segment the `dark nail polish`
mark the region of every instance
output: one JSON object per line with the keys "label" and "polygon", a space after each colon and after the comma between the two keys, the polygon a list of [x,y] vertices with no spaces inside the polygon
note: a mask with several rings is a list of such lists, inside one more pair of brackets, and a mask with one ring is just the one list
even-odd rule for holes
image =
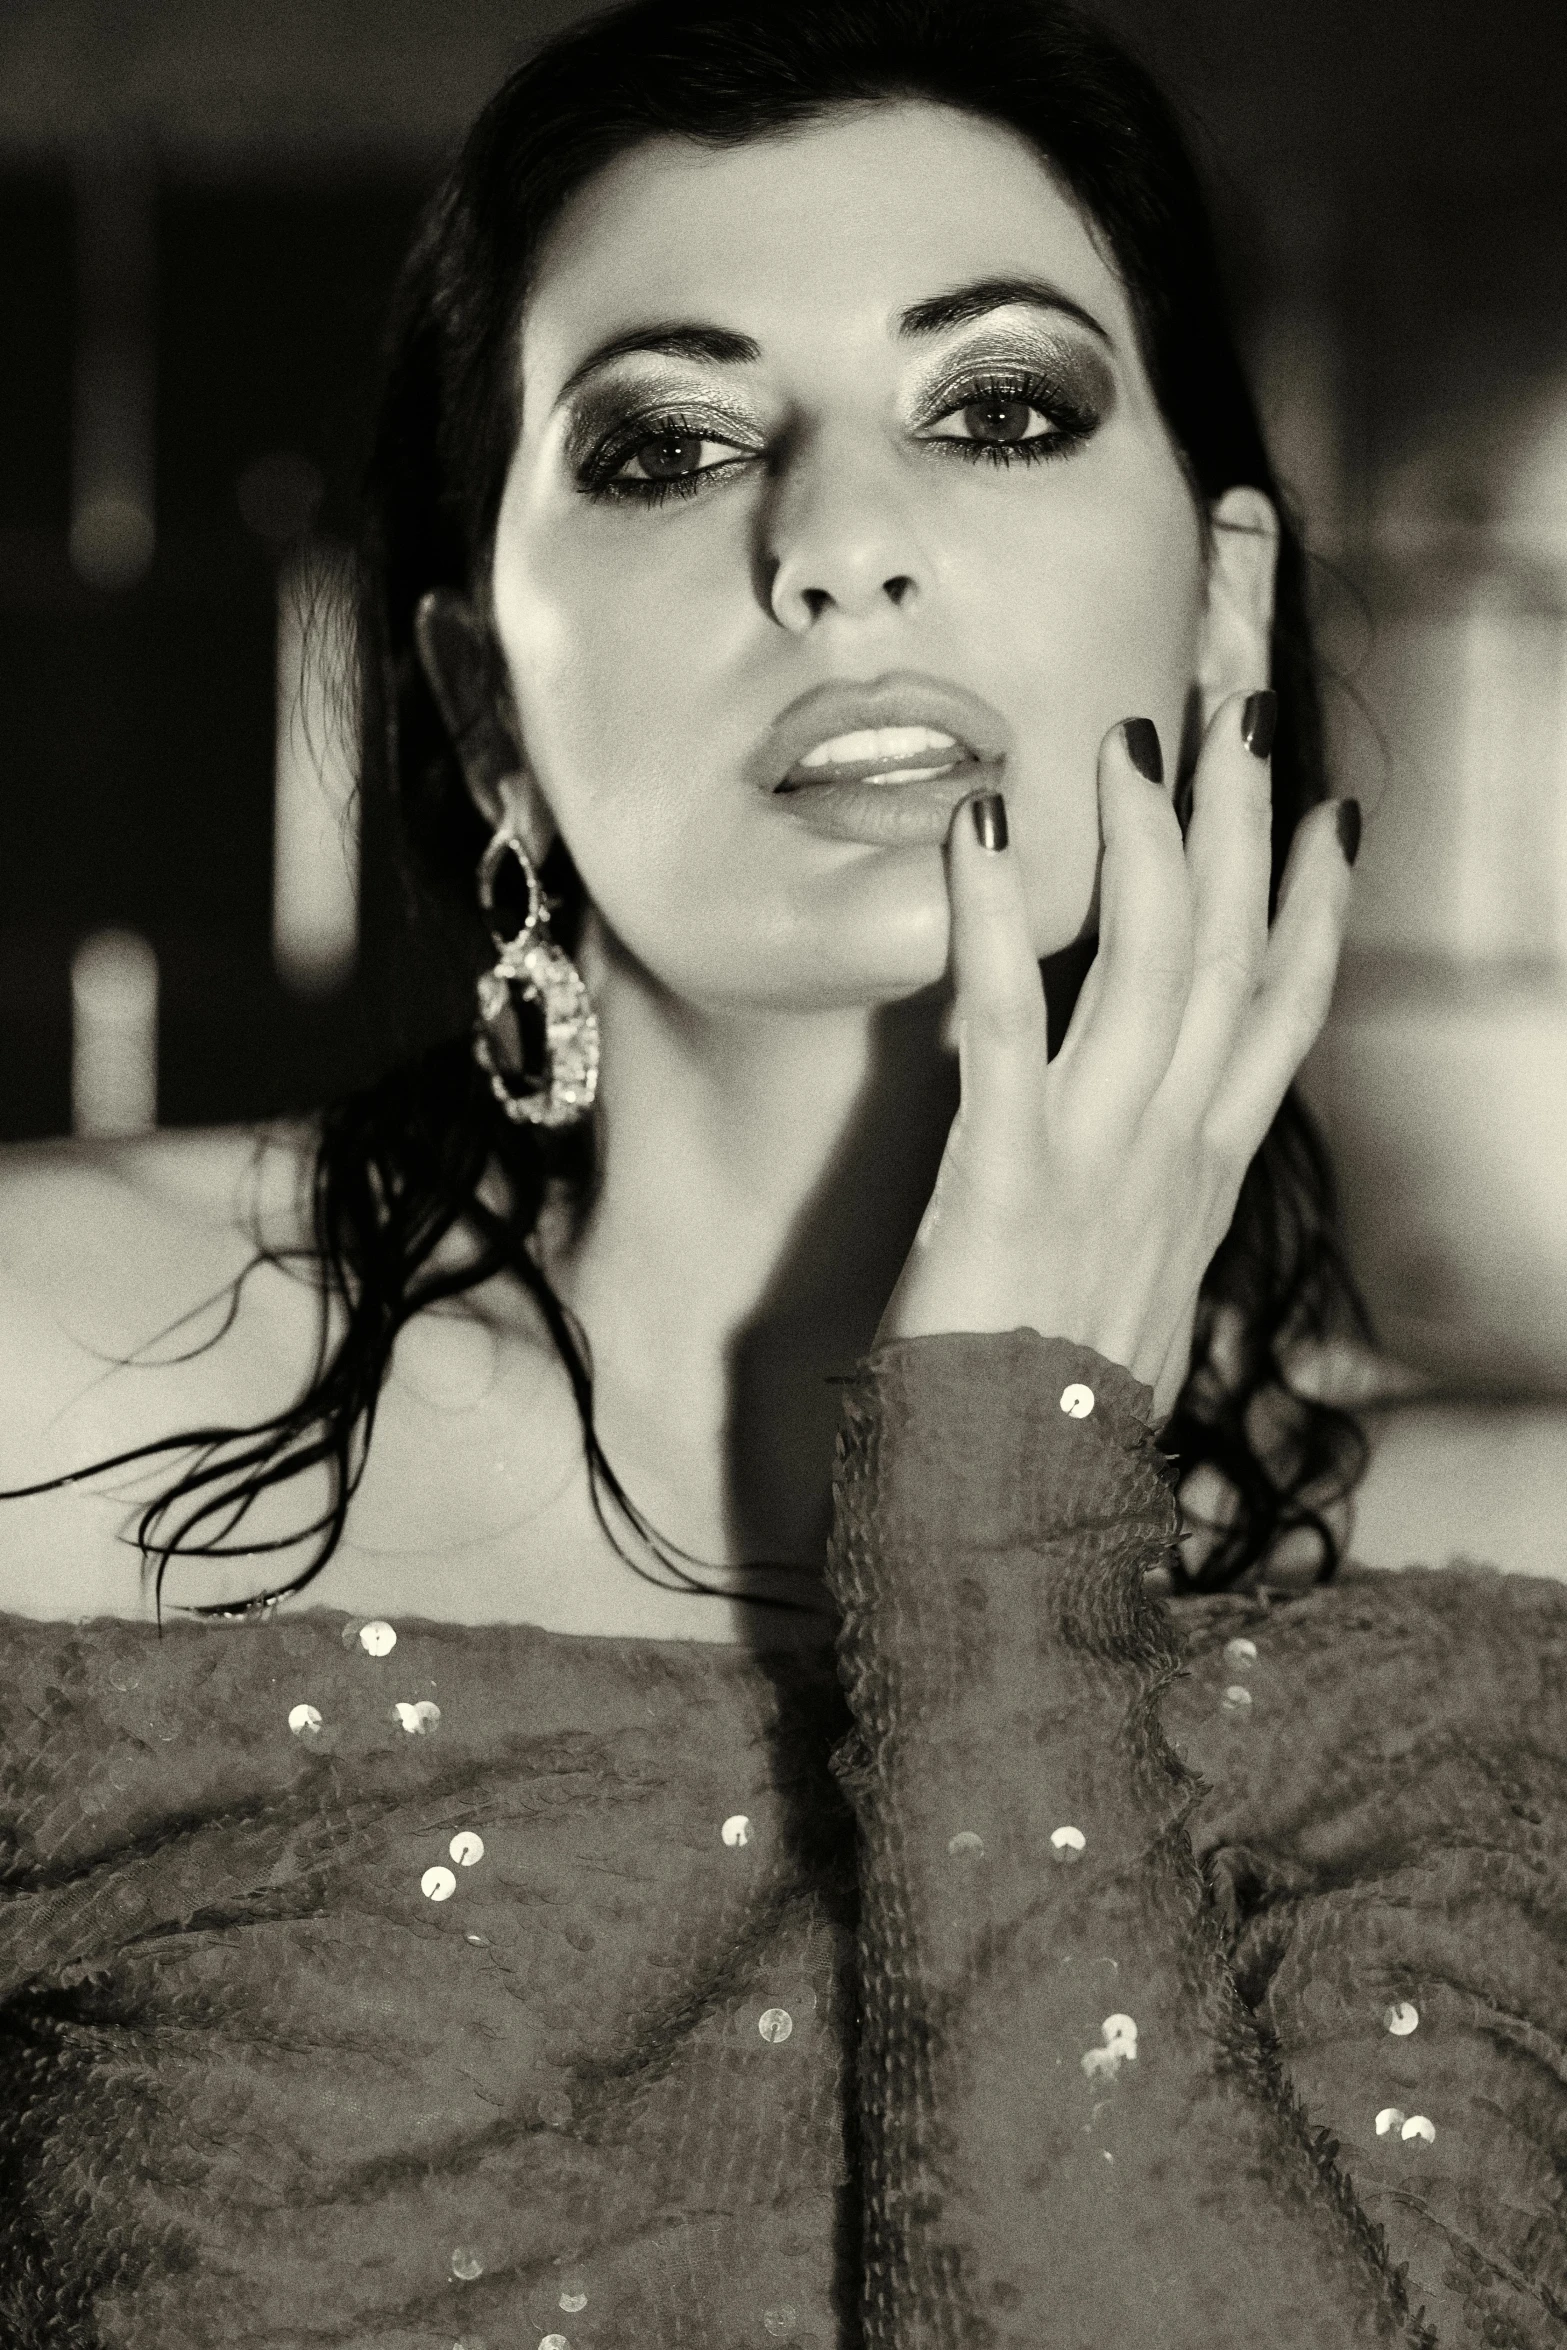
{"label": "dark nail polish", "polygon": [[1164,772],[1161,748],[1157,728],[1153,721],[1144,717],[1133,717],[1123,721],[1122,732],[1128,754],[1136,770],[1151,783],[1162,783]]}
{"label": "dark nail polish", "polygon": [[1347,863],[1353,868],[1358,852],[1361,835],[1361,811],[1358,799],[1350,797],[1338,799],[1335,809],[1335,822],[1340,845]]}
{"label": "dark nail polish", "polygon": [[1002,851],[1008,846],[1008,829],[1004,796],[997,791],[974,795],[970,803],[975,832],[981,846],[988,851]]}
{"label": "dark nail polish", "polygon": [[1277,716],[1277,695],[1270,689],[1263,689],[1250,695],[1244,707],[1241,729],[1243,741],[1250,752],[1260,760],[1266,760],[1270,755],[1275,739]]}

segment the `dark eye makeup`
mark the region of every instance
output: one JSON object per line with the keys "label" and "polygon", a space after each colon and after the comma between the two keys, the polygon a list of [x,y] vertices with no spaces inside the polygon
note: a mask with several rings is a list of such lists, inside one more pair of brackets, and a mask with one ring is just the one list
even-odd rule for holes
{"label": "dark eye makeup", "polygon": [[[922,398],[914,437],[944,457],[1005,467],[1059,461],[1078,451],[1102,423],[1112,401],[1109,372],[1086,355],[1055,368],[1034,364],[980,365],[948,374]],[[658,401],[626,407],[601,388],[592,403],[596,414],[579,416],[568,436],[567,457],[579,492],[596,500],[653,506],[698,494],[766,453],[739,436],[739,421],[692,402]],[[636,400],[629,388],[620,400]]]}
{"label": "dark eye makeup", "polygon": [[[703,418],[693,410],[669,407],[645,411],[629,416],[586,454],[573,470],[578,488],[588,497],[656,504],[671,495],[689,495],[709,479],[757,456],[760,452],[725,435],[710,416]],[[703,451],[724,450],[730,454],[703,463]],[[637,475],[624,470],[634,464],[642,468]]]}
{"label": "dark eye makeup", "polygon": [[[962,432],[926,430],[920,435],[928,444],[954,451],[964,458],[1002,464],[1058,459],[1075,451],[1089,438],[1102,419],[1101,409],[1057,378],[1025,368],[1014,368],[974,376],[946,395],[939,413],[930,418],[931,425],[957,422]],[[1043,419],[1042,430],[1030,420]]]}

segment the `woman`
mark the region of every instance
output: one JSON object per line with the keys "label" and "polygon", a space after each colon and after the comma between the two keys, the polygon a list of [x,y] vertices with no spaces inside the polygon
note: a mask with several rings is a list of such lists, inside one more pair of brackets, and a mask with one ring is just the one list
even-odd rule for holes
{"label": "woman", "polygon": [[[1164,106],[1118,49],[1052,0],[870,0],[851,8],[650,0],[557,40],[496,96],[430,211],[404,280],[367,512],[366,774],[392,786],[425,875],[496,935],[476,1033],[298,1133],[18,1157],[8,1177],[7,1538],[4,2331],[7,2342],[717,2345],[1549,2343],[1564,2339],[1560,1603],[1554,1589],[1459,1573],[1331,1583],[1356,1432],[1306,1390],[1302,1351],[1357,1310],[1332,1239],[1325,1163],[1289,1085],[1329,1002],[1358,820],[1323,794],[1297,546],[1233,355],[1198,195]],[[1275,1599],[1266,1579],[1304,1545],[1326,1588]]]}

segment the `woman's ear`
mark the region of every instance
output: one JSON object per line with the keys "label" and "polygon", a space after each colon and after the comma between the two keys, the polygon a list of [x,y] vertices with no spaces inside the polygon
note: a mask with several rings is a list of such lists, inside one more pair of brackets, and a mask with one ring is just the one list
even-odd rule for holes
{"label": "woman's ear", "polygon": [[491,829],[515,831],[535,863],[542,863],[555,835],[554,821],[522,754],[512,722],[502,664],[491,633],[467,599],[455,590],[435,589],[426,594],[416,609],[414,634],[421,667],[449,734],[472,802]]}
{"label": "woman's ear", "polygon": [[1209,556],[1197,675],[1205,724],[1227,695],[1267,685],[1270,673],[1270,652],[1279,528],[1277,512],[1265,492],[1239,485],[1226,491],[1212,506]]}

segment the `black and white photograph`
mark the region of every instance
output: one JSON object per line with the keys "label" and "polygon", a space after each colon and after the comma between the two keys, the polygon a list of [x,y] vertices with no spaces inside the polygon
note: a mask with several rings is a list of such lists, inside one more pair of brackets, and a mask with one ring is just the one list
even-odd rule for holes
{"label": "black and white photograph", "polygon": [[1548,0],[458,0],[4,0],[0,65],[0,2350],[1567,2350],[1567,16]]}

